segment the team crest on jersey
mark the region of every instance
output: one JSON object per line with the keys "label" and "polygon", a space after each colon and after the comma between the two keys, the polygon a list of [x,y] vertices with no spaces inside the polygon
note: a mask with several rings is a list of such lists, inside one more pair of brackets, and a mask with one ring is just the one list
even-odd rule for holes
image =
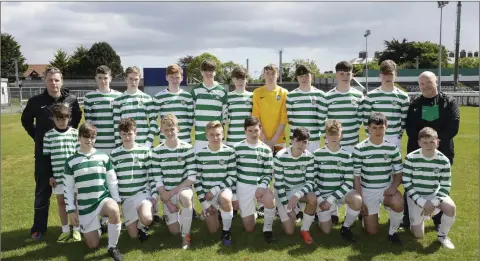
{"label": "team crest on jersey", "polygon": [[257,155],[257,161],[261,161],[262,159],[261,155]]}
{"label": "team crest on jersey", "polygon": [[397,106],[397,102],[395,101],[393,101],[392,104],[393,106]]}
{"label": "team crest on jersey", "polygon": [[342,162],[341,161],[337,161],[337,166],[340,167],[342,166]]}
{"label": "team crest on jersey", "polygon": [[384,156],[385,161],[387,161],[388,157],[387,153],[385,153]]}
{"label": "team crest on jersey", "polygon": [[182,161],[182,157],[180,155],[178,158],[178,162],[181,162]]}
{"label": "team crest on jersey", "polygon": [[302,165],[301,168],[302,171],[305,171],[306,169],[306,165]]}
{"label": "team crest on jersey", "polygon": [[352,99],[351,102],[352,105],[354,106],[358,106],[358,101],[356,99]]}
{"label": "team crest on jersey", "polygon": [[313,99],[312,102],[313,105],[316,105],[316,100]]}
{"label": "team crest on jersey", "polygon": [[281,98],[280,95],[277,95],[276,99],[277,99],[278,102]]}
{"label": "team crest on jersey", "polygon": [[184,105],[185,105],[185,101],[183,100],[181,100],[181,104]]}
{"label": "team crest on jersey", "polygon": [[219,161],[220,165],[222,165],[222,167],[225,163],[225,161],[223,159]]}
{"label": "team crest on jersey", "polygon": [[220,96],[217,95],[216,98],[218,101],[220,98]]}
{"label": "team crest on jersey", "polygon": [[250,104],[251,106],[250,101],[245,101],[246,106],[250,106]]}
{"label": "team crest on jersey", "polygon": [[438,167],[434,169],[434,172],[435,174],[439,174],[440,170]]}
{"label": "team crest on jersey", "polygon": [[143,104],[143,99],[141,98],[136,98],[136,100],[139,106],[142,106]]}

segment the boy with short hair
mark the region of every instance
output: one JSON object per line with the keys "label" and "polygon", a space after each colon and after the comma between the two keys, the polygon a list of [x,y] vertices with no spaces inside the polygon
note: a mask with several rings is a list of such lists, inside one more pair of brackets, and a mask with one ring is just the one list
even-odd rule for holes
{"label": "boy with short hair", "polygon": [[95,144],[96,148],[110,155],[111,150],[115,148],[115,141],[114,120],[112,103],[115,98],[119,97],[121,93],[110,88],[110,83],[112,79],[110,68],[105,65],[97,66],[95,73],[96,73],[95,78],[98,88],[97,90],[89,92],[85,95],[84,102],[84,109],[85,121],[94,124],[98,131],[97,140]]}
{"label": "boy with short hair", "polygon": [[254,90],[253,95],[253,104],[252,115],[260,120],[262,127],[262,131],[260,140],[269,146],[274,154],[285,147],[285,142],[286,142],[284,130],[287,123],[286,99],[288,91],[282,87],[277,85],[278,71],[278,67],[274,64],[270,64],[264,67],[263,74],[265,81],[265,85]]}
{"label": "boy with short hair", "polygon": [[219,230],[218,209],[220,210],[222,220],[223,228],[221,236],[222,243],[228,247],[232,242],[230,229],[233,217],[233,208],[232,201],[236,201],[236,190],[235,185],[237,181],[235,151],[230,147],[223,144],[223,129],[222,124],[218,121],[212,121],[207,124],[205,129],[208,142],[208,146],[201,148],[196,154],[197,170],[198,170],[195,187],[198,197],[203,209],[203,214],[205,217],[205,222],[210,233],[214,233]]}
{"label": "boy with short hair", "polygon": [[355,145],[359,142],[359,136],[358,131],[363,119],[363,115],[361,107],[364,97],[363,93],[350,86],[351,81],[353,77],[353,65],[347,61],[341,61],[335,66],[336,74],[337,86],[325,94],[327,115],[327,119],[334,119],[338,121],[342,124],[342,137],[341,144],[342,148],[351,154]]}
{"label": "boy with short hair", "polygon": [[[181,233],[182,239],[182,249],[188,249],[191,243],[190,230],[192,221],[193,207],[193,199],[194,193],[192,187],[196,179],[196,167],[194,150],[192,146],[186,142],[179,139],[178,135],[180,130],[178,120],[176,116],[172,114],[166,114],[161,120],[161,130],[165,138],[159,145],[152,150],[150,175],[151,174],[156,182],[155,187],[159,192],[163,207],[163,211],[169,231],[174,235]],[[179,215],[178,211],[181,205],[182,209]]]}
{"label": "boy with short hair", "polygon": [[303,218],[303,223],[300,231],[302,238],[306,244],[312,244],[313,241],[308,230],[315,217],[316,204],[317,200],[314,191],[315,184],[314,177],[314,159],[312,154],[306,149],[308,145],[310,137],[308,129],[300,127],[292,130],[291,146],[279,151],[274,158],[274,177],[275,199],[276,204],[283,228],[287,234],[291,235],[295,232],[296,222],[295,210],[298,202],[306,203]]}
{"label": "boy with short hair", "polygon": [[70,117],[69,106],[67,103],[57,103],[52,106],[52,113],[55,127],[46,133],[44,137],[43,155],[50,156],[53,175],[50,179],[50,185],[53,189],[52,191],[56,196],[59,216],[62,226],[62,232],[57,240],[60,243],[64,243],[71,239],[75,242],[81,241],[80,226],[73,226],[73,233],[71,233],[69,224],[68,223],[68,215],[66,211],[63,180],[64,168],[66,159],[75,153],[79,146],[78,141],[78,130],[68,126],[68,122]]}
{"label": "boy with short hair", "polygon": [[[178,138],[188,143],[191,143],[191,133],[193,121],[193,111],[194,105],[192,95],[190,92],[185,91],[180,88],[180,85],[183,79],[183,70],[178,64],[171,64],[166,69],[166,79],[168,82],[168,88],[159,92],[154,96],[155,112],[160,120],[167,114],[173,114],[177,116],[179,129]],[[156,132],[160,134],[160,139],[162,142],[165,138],[162,132],[159,130]]]}
{"label": "boy with short hair", "polygon": [[362,198],[353,188],[353,162],[350,154],[341,147],[342,131],[342,126],[340,122],[336,120],[327,120],[325,128],[325,132],[326,146],[317,150],[314,152],[315,160],[314,166],[316,187],[317,203],[317,212],[319,220],[319,226],[322,231],[327,234],[331,231],[333,225],[331,215],[331,211],[339,205],[347,204],[346,216],[340,231],[342,237],[348,241],[355,242],[356,240],[350,229],[356,218],[359,215],[362,204]]}
{"label": "boy with short hair", "polygon": [[[120,199],[118,191],[118,181],[110,157],[105,153],[94,148],[97,131],[94,125],[90,123],[83,123],[79,129],[79,135],[80,147],[78,151],[66,160],[65,165],[64,183],[66,208],[70,221],[74,225],[80,225],[81,231],[84,235],[85,242],[89,248],[97,248],[100,240],[100,221],[98,216],[108,216],[109,220],[108,229],[108,254],[116,261],[123,260],[123,256],[117,247],[118,240],[120,235],[121,225],[120,212],[119,207]],[[74,189],[78,190],[77,198],[78,202],[78,214],[76,209],[74,193]]]}
{"label": "boy with short hair", "polygon": [[300,64],[295,71],[296,78],[299,83],[299,87],[287,94],[286,104],[287,113],[291,131],[299,127],[304,127],[308,129],[310,134],[310,140],[306,149],[312,153],[320,147],[320,140],[321,134],[324,129],[324,122],[326,117],[325,96],[324,92],[312,86],[312,74],[310,69],[307,65]]}
{"label": "boy with short hair", "polygon": [[135,120],[137,124],[137,133],[136,142],[143,145],[148,148],[152,146],[157,129],[158,128],[156,112],[154,106],[153,99],[147,94],[138,89],[141,74],[139,68],[135,66],[129,67],[125,70],[125,75],[127,86],[127,90],[118,97],[113,100],[113,106],[115,140],[116,148],[122,145],[118,127],[120,119],[125,118],[131,118]]}
{"label": "boy with short hair", "polygon": [[396,145],[401,152],[401,140],[405,126],[406,119],[409,106],[409,98],[408,94],[394,86],[396,75],[396,70],[397,66],[395,62],[391,60],[385,60],[380,65],[380,72],[381,86],[378,88],[368,93],[363,103],[363,117],[364,125],[366,125],[371,113],[376,112],[380,112],[384,114],[388,121],[388,128],[386,131],[385,139]]}
{"label": "boy with short hair", "polygon": [[195,149],[196,153],[200,149],[206,147],[208,144],[205,133],[205,127],[208,122],[216,120],[225,123],[227,115],[227,101],[228,97],[227,90],[214,80],[215,75],[216,65],[214,61],[206,60],[201,63],[201,73],[203,78],[203,82],[196,86],[191,91],[194,103],[194,113],[195,135]]}
{"label": "boy with short hair", "polygon": [[352,156],[354,165],[354,187],[357,193],[361,195],[363,201],[361,212],[364,228],[368,234],[372,235],[377,233],[379,228],[378,215],[380,211],[380,204],[389,209],[390,219],[390,224],[388,240],[397,245],[403,245],[398,235],[397,231],[403,218],[403,198],[397,187],[402,183],[402,162],[400,153],[398,147],[384,139],[386,129],[387,129],[387,118],[381,113],[372,113],[367,123],[367,127],[370,134],[369,138],[356,145]]}
{"label": "boy with short hair", "polygon": [[[156,190],[153,178],[149,176],[150,151],[151,150],[135,142],[136,134],[136,122],[130,118],[125,118],[120,120],[119,125],[119,130],[123,145],[112,150],[111,155],[112,163],[118,179],[119,194],[122,201],[122,211],[128,233],[131,238],[137,238],[142,242],[148,239],[148,227],[153,221],[152,207],[156,205],[158,197],[158,191]],[[153,183],[153,191],[151,189]]]}
{"label": "boy with short hair", "polygon": [[456,205],[450,197],[451,181],[451,167],[449,159],[442,153],[437,150],[439,142],[437,131],[429,127],[425,127],[419,132],[418,141],[421,148],[408,154],[404,164],[404,174],[402,178],[405,192],[408,196],[407,201],[411,225],[410,229],[416,238],[422,238],[424,235],[424,220],[440,210],[443,211],[441,223],[437,232],[437,241],[441,243],[443,247],[454,250],[454,246],[447,236],[454,222],[456,214]]}
{"label": "boy with short hair", "polygon": [[[244,141],[238,143],[234,146],[237,162],[237,192],[238,206],[240,210],[243,224],[247,232],[253,232],[255,226],[256,216],[255,202],[262,203],[265,209],[263,232],[264,230],[264,238],[267,243],[271,243],[275,241],[272,230],[272,226],[275,215],[275,202],[273,192],[269,189],[269,185],[272,179],[273,152],[267,145],[260,141],[260,137],[262,130],[260,121],[258,118],[250,116],[245,119],[244,126],[246,137]],[[237,203],[234,202],[235,209]]]}
{"label": "boy with short hair", "polygon": [[231,74],[235,86],[235,90],[228,93],[227,113],[229,125],[228,126],[228,133],[226,139],[226,144],[231,147],[233,147],[237,143],[245,139],[245,133],[243,128],[243,124],[246,117],[250,116],[252,112],[252,97],[253,93],[245,90],[248,78],[248,73],[243,67],[237,67],[233,69]]}

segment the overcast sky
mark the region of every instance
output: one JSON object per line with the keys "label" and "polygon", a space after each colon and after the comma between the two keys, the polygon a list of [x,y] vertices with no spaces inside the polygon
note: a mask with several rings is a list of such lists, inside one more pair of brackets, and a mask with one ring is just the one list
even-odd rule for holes
{"label": "overcast sky", "polygon": [[[283,62],[298,58],[315,60],[321,71],[332,70],[337,61],[354,59],[365,47],[364,31],[369,28],[372,32],[368,39],[369,54],[383,50],[385,40],[406,38],[410,41],[439,41],[439,31],[440,11],[435,2],[410,3],[406,2],[386,3],[371,2],[345,3],[296,3],[292,2],[274,3],[229,3],[225,2],[209,3],[154,2],[150,3],[92,2],[63,3],[1,2],[1,30],[13,35],[22,46],[21,50],[30,64],[47,64],[59,47],[71,54],[76,47],[82,44],[88,48],[93,42],[107,41],[120,55],[124,67],[134,65],[141,67],[165,67],[186,55],[198,55],[204,52],[209,52],[215,55],[223,62],[231,60],[242,65],[246,65],[246,58],[250,59],[250,73],[257,77],[264,65],[279,62],[278,49],[284,49]],[[463,2],[461,26],[460,49],[475,51],[479,50],[479,3]],[[456,2],[452,2],[443,9],[443,44],[450,50],[454,50],[456,15]]]}

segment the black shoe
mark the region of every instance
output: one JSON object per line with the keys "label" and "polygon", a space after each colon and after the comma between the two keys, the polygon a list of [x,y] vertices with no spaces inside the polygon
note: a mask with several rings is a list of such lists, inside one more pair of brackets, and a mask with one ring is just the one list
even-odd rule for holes
{"label": "black shoe", "polygon": [[390,241],[394,244],[401,246],[403,246],[404,245],[402,241],[398,235],[398,233],[394,233],[393,235],[389,235],[388,237],[388,241]]}
{"label": "black shoe", "polygon": [[236,216],[237,216],[238,210],[233,210],[233,216],[232,220],[235,220]]}
{"label": "black shoe", "polygon": [[333,226],[337,226],[339,223],[339,217],[335,215],[333,215],[332,214],[331,219]]}
{"label": "black shoe", "polygon": [[435,229],[438,233],[439,230],[439,227],[441,223],[441,218],[443,214],[443,212],[439,212],[439,213],[433,216],[432,219],[434,223]]}
{"label": "black shoe", "polygon": [[194,219],[199,219],[197,220],[201,219],[201,215],[194,209],[193,208],[192,217]]}
{"label": "black shoe", "polygon": [[298,223],[302,222],[303,216],[303,212],[301,211],[297,213],[296,216],[296,223]]}
{"label": "black shoe", "polygon": [[262,207],[258,209],[257,212],[257,218],[259,219],[263,219],[264,217],[264,207]]}
{"label": "black shoe", "polygon": [[318,222],[319,221],[317,213],[315,213],[314,218],[314,222]]}
{"label": "black shoe", "polygon": [[356,238],[355,237],[351,231],[351,229],[346,227],[342,226],[340,232],[341,235],[343,239],[347,240],[345,241],[356,242]]}
{"label": "black shoe", "polygon": [[142,229],[138,229],[138,240],[139,238],[140,242],[144,242],[144,241],[148,240],[149,236],[148,232],[148,228],[144,228]]}
{"label": "black shoe", "polygon": [[112,260],[118,261],[122,261],[123,259],[123,255],[122,255],[117,247],[113,248],[109,248],[108,251],[109,255],[114,259]]}
{"label": "black shoe", "polygon": [[[127,230],[127,227],[125,223],[122,223],[121,228],[121,230]],[[108,233],[108,229],[107,227],[107,231]]]}
{"label": "black shoe", "polygon": [[[102,234],[104,234],[108,233],[108,223],[102,223],[101,221],[101,227],[100,229]],[[122,225],[123,227],[123,224]]]}
{"label": "black shoe", "polygon": [[265,231],[264,234],[264,239],[268,244],[269,242],[269,244],[274,242],[275,240],[276,242],[276,238],[274,236],[272,231]]}
{"label": "black shoe", "polygon": [[358,216],[358,220],[361,221],[362,221],[363,216],[360,214]]}
{"label": "black shoe", "polygon": [[231,232],[229,231],[222,230],[221,240],[222,240],[223,245],[228,246],[230,246],[232,241],[231,234]]}

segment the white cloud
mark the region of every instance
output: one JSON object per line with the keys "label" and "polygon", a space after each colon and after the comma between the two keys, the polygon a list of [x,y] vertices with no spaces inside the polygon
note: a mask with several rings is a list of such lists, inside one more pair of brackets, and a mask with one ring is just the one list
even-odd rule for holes
{"label": "white cloud", "polygon": [[[124,66],[135,65],[142,67],[165,66],[188,54],[196,55],[209,50],[223,61],[231,60],[245,65],[245,59],[250,58],[250,73],[260,70],[265,64],[278,61],[278,49],[284,48],[284,61],[300,58],[315,60],[322,71],[329,70],[340,60],[355,58],[365,47],[364,30],[369,29],[373,32],[369,38],[369,53],[383,49],[384,40],[407,38],[412,41],[427,41],[438,42],[439,12],[435,2],[423,3],[382,3],[378,2],[362,3],[297,3],[293,2],[279,3],[191,3],[169,2],[134,3],[106,2],[70,3],[36,3],[32,2],[12,3],[2,3],[1,15],[1,30],[13,35],[22,46],[22,50],[29,63],[48,63],[55,51],[61,48],[70,53],[81,44],[88,47],[94,42],[105,41],[111,44],[121,57]],[[461,49],[477,51],[479,42],[479,30],[478,3],[463,2],[462,17]],[[453,2],[444,8],[443,43],[450,50],[454,50],[456,7]]]}

